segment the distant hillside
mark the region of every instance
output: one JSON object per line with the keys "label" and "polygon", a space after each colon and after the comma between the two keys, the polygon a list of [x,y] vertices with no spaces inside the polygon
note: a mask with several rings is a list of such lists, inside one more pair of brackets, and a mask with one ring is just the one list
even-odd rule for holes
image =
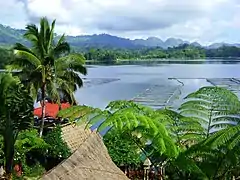
{"label": "distant hillside", "polygon": [[0,44],[3,45],[12,45],[17,42],[26,43],[25,39],[23,38],[24,30],[13,29],[13,28],[6,26],[4,26],[0,24]]}
{"label": "distant hillside", "polygon": [[214,43],[207,47],[209,49],[215,49],[219,48],[223,46],[231,46],[240,47],[240,44],[235,44],[221,43]]}
{"label": "distant hillside", "polygon": [[[146,39],[138,39],[132,40],[106,34],[100,34],[98,35],[94,34],[94,35],[72,36],[66,36],[67,41],[69,42],[71,46],[73,46],[75,50],[78,50],[92,48],[118,48],[133,49],[147,47],[160,47],[166,49],[170,47],[174,47],[178,46],[182,44],[190,44],[197,47],[202,47],[200,46],[202,45],[197,42],[190,43],[190,42],[182,40],[183,39],[170,38],[165,41],[161,40],[160,38],[154,37],[150,37]],[[25,30],[14,29],[10,27],[6,26],[4,26],[0,24],[0,46],[10,46],[18,42],[22,43],[26,45],[28,44],[26,40],[23,37]],[[216,49],[222,46],[235,46],[240,47],[240,44],[239,44],[216,43],[204,48],[212,49]]]}
{"label": "distant hillside", "polygon": [[149,38],[145,40],[143,39],[137,39],[133,40],[133,42],[135,45],[139,45],[151,47],[157,47],[155,46],[162,47],[164,46],[164,42],[160,39],[155,37],[149,37]]}
{"label": "distant hillside", "polygon": [[141,45],[134,44],[134,42],[128,39],[123,38],[106,34],[101,34],[99,35],[94,35],[76,36],[66,36],[67,41],[73,46],[76,47],[82,47],[86,48],[89,47],[106,48],[110,47],[117,48],[134,48],[141,47]]}

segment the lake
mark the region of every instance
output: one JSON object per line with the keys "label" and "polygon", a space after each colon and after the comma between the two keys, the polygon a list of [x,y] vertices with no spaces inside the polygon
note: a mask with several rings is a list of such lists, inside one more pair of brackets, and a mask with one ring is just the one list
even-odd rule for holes
{"label": "lake", "polygon": [[[83,88],[79,89],[76,93],[76,97],[79,104],[83,104],[100,108],[104,108],[110,101],[124,99],[130,100],[131,99],[138,99],[137,101],[145,102],[143,97],[147,96],[151,99],[155,97],[154,101],[158,99],[160,101],[154,102],[159,104],[163,103],[163,99],[171,96],[175,93],[178,97],[173,101],[172,106],[177,106],[179,101],[189,93],[194,91],[203,86],[213,85],[209,81],[215,81],[220,78],[233,78],[240,79],[240,61],[215,61],[207,60],[205,61],[198,61],[184,62],[176,61],[159,63],[161,62],[149,63],[136,62],[133,64],[111,65],[89,65],[87,78]],[[148,94],[155,93],[150,97]],[[156,106],[156,103],[151,105]]]}

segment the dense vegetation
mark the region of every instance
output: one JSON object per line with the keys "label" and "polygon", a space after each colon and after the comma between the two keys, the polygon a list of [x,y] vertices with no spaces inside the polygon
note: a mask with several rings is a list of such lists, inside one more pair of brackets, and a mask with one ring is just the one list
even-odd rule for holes
{"label": "dense vegetation", "polygon": [[[70,54],[70,45],[65,41],[65,37],[63,34],[57,42],[54,42],[54,35],[55,21],[50,25],[46,18],[42,18],[40,21],[40,28],[33,24],[27,25],[26,30],[24,37],[31,43],[31,49],[17,42],[13,49],[14,53],[14,57],[10,63],[9,67],[11,70],[15,70],[19,71],[18,75],[34,99],[36,98],[38,94],[41,94],[40,100],[42,104],[43,108],[42,115],[42,121],[40,129],[40,138],[43,133],[45,113],[45,101],[47,96],[51,97],[52,101],[59,104],[60,104],[62,99],[67,96],[67,101],[73,104],[77,104],[74,95],[73,95],[76,90],[82,86],[83,82],[78,73],[85,75],[87,74],[87,70],[84,66],[85,61],[82,55],[75,53]],[[60,91],[63,95],[63,97],[60,96]]]}
{"label": "dense vegetation", "polygon": [[[12,50],[4,50],[0,51],[2,55],[2,65],[7,65],[7,73],[2,73],[0,77],[0,97],[2,104],[0,111],[0,117],[1,125],[0,132],[1,138],[0,161],[4,168],[5,172],[5,177],[12,180],[13,171],[19,177],[39,176],[43,172],[52,168],[70,155],[70,151],[62,139],[61,134],[61,128],[56,127],[52,130],[48,130],[44,124],[45,120],[46,102],[46,98],[50,97],[53,102],[59,104],[59,109],[61,108],[60,103],[67,101],[72,104],[77,104],[73,94],[76,89],[81,87],[83,83],[79,74],[87,74],[84,64],[85,60],[81,54],[71,53],[70,46],[65,40],[64,34],[57,42],[54,41],[55,33],[54,35],[55,20],[50,24],[46,18],[41,18],[39,29],[35,24],[30,24],[26,26],[23,36],[31,46],[29,47],[19,43],[15,44]],[[37,100],[41,102],[42,110],[40,123],[35,124],[33,120],[33,111],[34,99],[40,96]]]}
{"label": "dense vegetation", "polygon": [[11,52],[12,54],[11,50],[6,49],[2,48],[0,48],[0,69],[4,69],[4,68],[8,63],[9,65],[9,61],[10,62],[12,57]]}
{"label": "dense vegetation", "polygon": [[27,177],[37,177],[47,170],[52,168],[71,154],[67,146],[63,141],[61,137],[61,129],[57,128],[52,131],[45,131],[43,138],[39,138],[39,132],[33,127],[33,99],[28,92],[28,90],[21,83],[19,78],[13,76],[9,73],[2,73],[0,76],[0,99],[2,103],[0,110],[0,121],[1,125],[0,130],[0,165],[4,167],[7,179],[12,179],[12,174],[14,171],[14,178],[22,176]]}
{"label": "dense vegetation", "polygon": [[114,50],[106,49],[108,50],[102,49],[91,49],[85,53],[85,57],[87,60],[91,60],[106,61],[106,62],[116,60],[127,60],[154,59],[201,59],[205,58],[205,52],[203,48],[198,48],[194,46],[188,45],[183,45],[173,48],[169,48],[166,50],[159,47],[151,48],[143,48],[134,50],[124,49],[118,49]]}
{"label": "dense vegetation", "polygon": [[240,49],[239,47],[231,46],[225,46],[215,49],[205,49],[201,47],[198,47],[190,45],[185,44],[177,47],[170,48],[166,49],[163,49],[159,47],[146,48],[136,49],[96,49],[92,48],[87,51],[84,52],[84,55],[87,60],[94,60],[98,61],[109,62],[119,60],[131,60],[164,59],[169,59],[190,60],[194,59],[217,58],[239,58],[240,56]]}
{"label": "dense vegetation", "polygon": [[[177,111],[166,109],[154,110],[129,101],[116,101],[112,102],[103,110],[85,106],[73,107],[67,110],[62,110],[61,115],[74,120],[78,119],[81,123],[86,123],[90,126],[99,121],[102,124],[96,129],[100,132],[106,128],[111,127],[106,136],[109,140],[108,133],[112,134],[118,132],[120,137],[128,135],[128,141],[136,144],[138,146],[130,148],[132,152],[138,152],[139,156],[143,153],[149,158],[154,166],[164,170],[162,173],[164,179],[169,179],[173,180],[182,179],[191,179],[198,180],[207,179],[212,180],[219,179],[231,179],[240,176],[239,171],[240,160],[239,157],[239,128],[240,116],[239,118],[240,106],[240,102],[237,96],[231,92],[225,89],[216,87],[204,87],[190,94],[186,97],[184,102]],[[129,152],[124,151],[126,144],[115,144],[115,149],[113,152],[113,141],[108,147],[113,154],[111,158],[118,163],[119,159],[118,153],[120,149],[123,149],[122,156],[129,156]],[[110,139],[115,137],[115,142],[119,141],[117,137],[110,136]],[[131,163],[131,160],[126,160],[125,164]]]}

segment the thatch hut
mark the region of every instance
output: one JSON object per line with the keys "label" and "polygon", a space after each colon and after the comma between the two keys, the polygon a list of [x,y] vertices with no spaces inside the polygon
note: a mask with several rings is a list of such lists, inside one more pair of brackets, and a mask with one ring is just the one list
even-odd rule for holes
{"label": "thatch hut", "polygon": [[45,174],[42,178],[44,180],[104,180],[126,180],[128,179],[125,175],[112,161],[104,144],[100,135],[96,132],[91,132],[91,130],[86,130],[81,126],[76,126],[68,125],[62,128],[63,134],[63,138],[66,142],[70,148],[73,153],[70,157],[54,168]]}

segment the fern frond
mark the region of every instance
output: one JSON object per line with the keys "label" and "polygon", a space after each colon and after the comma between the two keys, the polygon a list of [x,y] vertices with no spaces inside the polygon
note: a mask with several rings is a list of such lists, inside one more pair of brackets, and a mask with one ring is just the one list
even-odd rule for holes
{"label": "fern frond", "polygon": [[217,87],[204,87],[193,93],[192,93],[185,97],[185,101],[179,109],[180,114],[190,117],[198,118],[199,121],[205,129],[206,138],[215,130],[219,130],[219,128],[225,128],[233,125],[239,123],[240,118],[239,117],[240,107],[240,103],[237,96],[229,90],[223,88]]}
{"label": "fern frond", "polygon": [[87,123],[95,126],[98,132],[102,132],[109,128],[110,132],[112,129],[121,131],[122,132],[132,132],[135,137],[134,132],[141,135],[140,139],[146,142],[144,143],[150,142],[151,146],[153,146],[158,153],[164,154],[170,157],[176,157],[178,153],[178,150],[174,142],[171,138],[166,126],[161,122],[166,122],[170,117],[163,113],[157,112],[157,113],[153,110],[137,104],[130,101],[114,101],[107,106],[105,110],[101,110],[84,106],[78,106],[63,110],[59,114],[59,116],[73,120],[80,119],[80,120],[87,116],[88,118]]}

